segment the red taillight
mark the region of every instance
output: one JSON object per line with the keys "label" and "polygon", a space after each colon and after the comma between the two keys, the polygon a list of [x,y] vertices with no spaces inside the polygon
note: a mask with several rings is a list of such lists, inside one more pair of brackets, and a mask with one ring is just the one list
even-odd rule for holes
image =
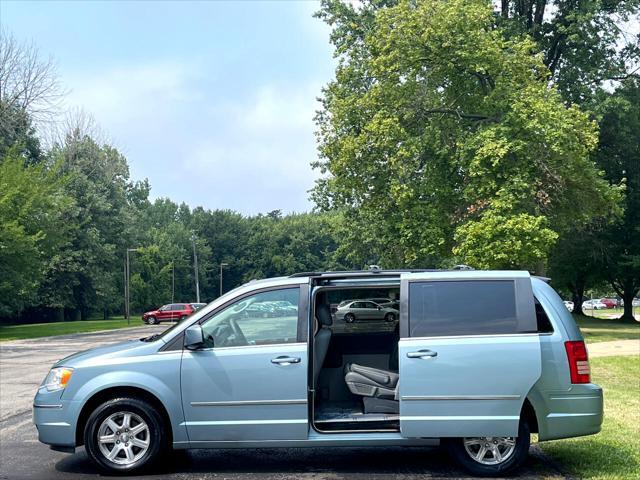
{"label": "red taillight", "polygon": [[576,384],[590,383],[590,370],[587,351],[584,341],[567,341],[565,344],[566,351],[570,369],[571,383]]}

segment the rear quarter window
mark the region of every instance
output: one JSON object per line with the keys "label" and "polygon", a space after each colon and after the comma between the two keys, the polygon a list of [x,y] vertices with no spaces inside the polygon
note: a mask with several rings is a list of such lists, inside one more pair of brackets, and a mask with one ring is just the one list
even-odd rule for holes
{"label": "rear quarter window", "polygon": [[409,288],[409,335],[413,337],[504,334],[518,333],[518,323],[514,282],[510,280],[484,280],[482,281],[447,281],[411,282]]}
{"label": "rear quarter window", "polygon": [[539,333],[553,333],[554,331],[553,327],[549,318],[544,308],[537,298],[535,298],[535,307],[536,313],[537,329]]}

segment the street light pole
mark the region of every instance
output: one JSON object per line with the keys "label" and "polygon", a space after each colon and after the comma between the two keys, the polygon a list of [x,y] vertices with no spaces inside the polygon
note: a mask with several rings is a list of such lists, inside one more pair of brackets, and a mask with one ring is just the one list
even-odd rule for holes
{"label": "street light pole", "polygon": [[220,296],[222,296],[223,290],[223,267],[229,265],[226,263],[220,263],[220,273],[219,277]]}
{"label": "street light pole", "polygon": [[123,281],[124,287],[124,301],[125,317],[128,318],[128,286],[127,265],[127,261],[125,257],[124,262],[124,277]]}
{"label": "street light pole", "polygon": [[126,251],[126,257],[125,276],[126,280],[125,289],[126,294],[125,305],[125,312],[127,320],[128,325],[130,325],[130,252],[134,252],[138,250],[138,248],[128,248]]}
{"label": "street light pole", "polygon": [[176,262],[172,261],[172,290],[171,303],[174,303],[175,283],[175,263]]}
{"label": "street light pole", "polygon": [[198,268],[197,256],[195,238],[196,240],[195,234],[193,234],[192,237],[193,248],[194,260],[195,282],[196,290],[196,303],[200,303],[199,281]]}

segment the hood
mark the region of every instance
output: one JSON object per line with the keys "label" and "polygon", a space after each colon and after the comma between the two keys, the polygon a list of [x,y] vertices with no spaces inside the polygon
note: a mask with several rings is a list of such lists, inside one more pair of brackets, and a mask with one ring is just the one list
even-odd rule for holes
{"label": "hood", "polygon": [[151,310],[153,311],[148,311],[143,314],[143,316],[153,315],[157,315],[159,312],[159,310]]}
{"label": "hood", "polygon": [[87,362],[94,362],[101,357],[103,359],[127,356],[133,356],[147,353],[147,350],[157,351],[158,346],[152,346],[157,342],[143,342],[139,340],[130,340],[124,342],[98,347],[78,352],[62,359],[57,362],[54,367],[60,366],[75,367]]}

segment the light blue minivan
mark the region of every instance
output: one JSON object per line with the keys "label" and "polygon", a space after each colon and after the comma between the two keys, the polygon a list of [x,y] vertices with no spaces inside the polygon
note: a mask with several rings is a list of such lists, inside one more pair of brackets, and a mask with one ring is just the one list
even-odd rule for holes
{"label": "light blue minivan", "polygon": [[[452,456],[474,475],[501,475],[518,467],[527,456],[531,433],[537,433],[540,441],[598,433],[603,419],[603,389],[590,382],[587,352],[580,331],[558,295],[544,280],[519,271],[389,271],[376,269],[367,271],[308,273],[250,282],[230,292],[158,335],[78,353],[57,362],[36,393],[33,416],[40,440],[57,450],[72,452],[83,444],[90,458],[106,471],[136,472],[160,458],[168,449],[402,445],[421,446],[445,444]],[[399,302],[399,317],[393,321],[346,322],[334,313],[339,302],[382,297]]]}

